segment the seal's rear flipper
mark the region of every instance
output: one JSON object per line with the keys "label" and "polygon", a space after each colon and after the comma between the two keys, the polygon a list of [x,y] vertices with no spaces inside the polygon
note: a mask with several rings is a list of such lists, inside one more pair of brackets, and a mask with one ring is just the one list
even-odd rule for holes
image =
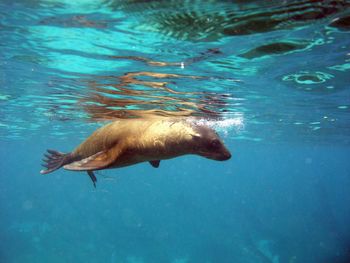
{"label": "seal's rear flipper", "polygon": [[48,169],[41,170],[40,173],[43,174],[47,174],[52,172],[58,169],[71,161],[70,155],[69,153],[67,154],[63,153],[53,150],[48,149],[47,151],[48,152],[43,155],[48,159],[43,159],[43,162],[45,162],[41,165],[45,167]]}
{"label": "seal's rear flipper", "polygon": [[100,170],[105,168],[112,164],[118,157],[121,151],[121,149],[117,147],[115,147],[108,150],[102,151],[99,152],[86,158],[82,159],[81,160],[69,163],[66,165],[64,165],[64,169],[76,171],[87,171]]}
{"label": "seal's rear flipper", "polygon": [[88,174],[93,183],[93,184],[96,189],[96,185],[97,179],[93,172],[94,171],[87,171]]}

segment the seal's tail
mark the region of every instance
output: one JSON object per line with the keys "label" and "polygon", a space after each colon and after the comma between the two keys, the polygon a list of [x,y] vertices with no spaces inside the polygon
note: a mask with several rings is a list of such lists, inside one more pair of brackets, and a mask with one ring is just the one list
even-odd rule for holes
{"label": "seal's tail", "polygon": [[63,153],[53,150],[48,149],[46,154],[45,152],[44,157],[45,155],[46,159],[43,159],[44,164],[43,162],[42,166],[47,168],[40,171],[41,174],[47,174],[52,172],[58,169],[64,165],[70,162],[70,154]]}

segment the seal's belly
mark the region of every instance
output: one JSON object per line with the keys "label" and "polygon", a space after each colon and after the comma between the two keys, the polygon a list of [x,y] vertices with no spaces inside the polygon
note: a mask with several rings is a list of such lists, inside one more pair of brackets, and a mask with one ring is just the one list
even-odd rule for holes
{"label": "seal's belly", "polygon": [[161,153],[154,151],[153,153],[149,152],[143,152],[139,153],[132,151],[127,151],[117,158],[117,160],[107,167],[107,169],[116,168],[118,168],[132,165],[143,162],[146,162],[158,160],[164,160],[173,158],[183,154],[169,153]]}

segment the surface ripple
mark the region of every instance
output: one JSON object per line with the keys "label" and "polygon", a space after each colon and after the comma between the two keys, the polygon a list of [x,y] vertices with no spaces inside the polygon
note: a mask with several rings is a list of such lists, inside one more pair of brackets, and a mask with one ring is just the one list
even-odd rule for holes
{"label": "surface ripple", "polygon": [[194,116],[217,122],[226,121],[232,125],[223,129],[232,139],[255,140],[286,140],[336,142],[350,143],[349,108],[349,91],[348,87],[350,63],[349,50],[349,1],[250,1],[245,2],[213,1],[203,4],[199,1],[98,1],[18,1],[14,3],[5,0],[0,3],[0,68],[0,105],[0,135],[8,140],[32,135],[45,128],[50,136],[64,137],[77,131],[66,131],[63,124],[71,121],[77,129],[86,125],[99,126],[101,122],[122,118],[141,118],[153,115],[185,117]]}

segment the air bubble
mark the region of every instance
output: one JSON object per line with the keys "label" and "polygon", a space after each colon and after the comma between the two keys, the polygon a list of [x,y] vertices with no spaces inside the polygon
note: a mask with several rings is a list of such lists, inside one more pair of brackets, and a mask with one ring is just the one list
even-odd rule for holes
{"label": "air bubble", "polygon": [[308,85],[312,84],[316,84],[323,83],[330,79],[334,77],[333,75],[326,73],[318,71],[317,72],[301,71],[301,72],[294,74],[288,75],[282,78],[283,81],[293,81],[299,84]]}

